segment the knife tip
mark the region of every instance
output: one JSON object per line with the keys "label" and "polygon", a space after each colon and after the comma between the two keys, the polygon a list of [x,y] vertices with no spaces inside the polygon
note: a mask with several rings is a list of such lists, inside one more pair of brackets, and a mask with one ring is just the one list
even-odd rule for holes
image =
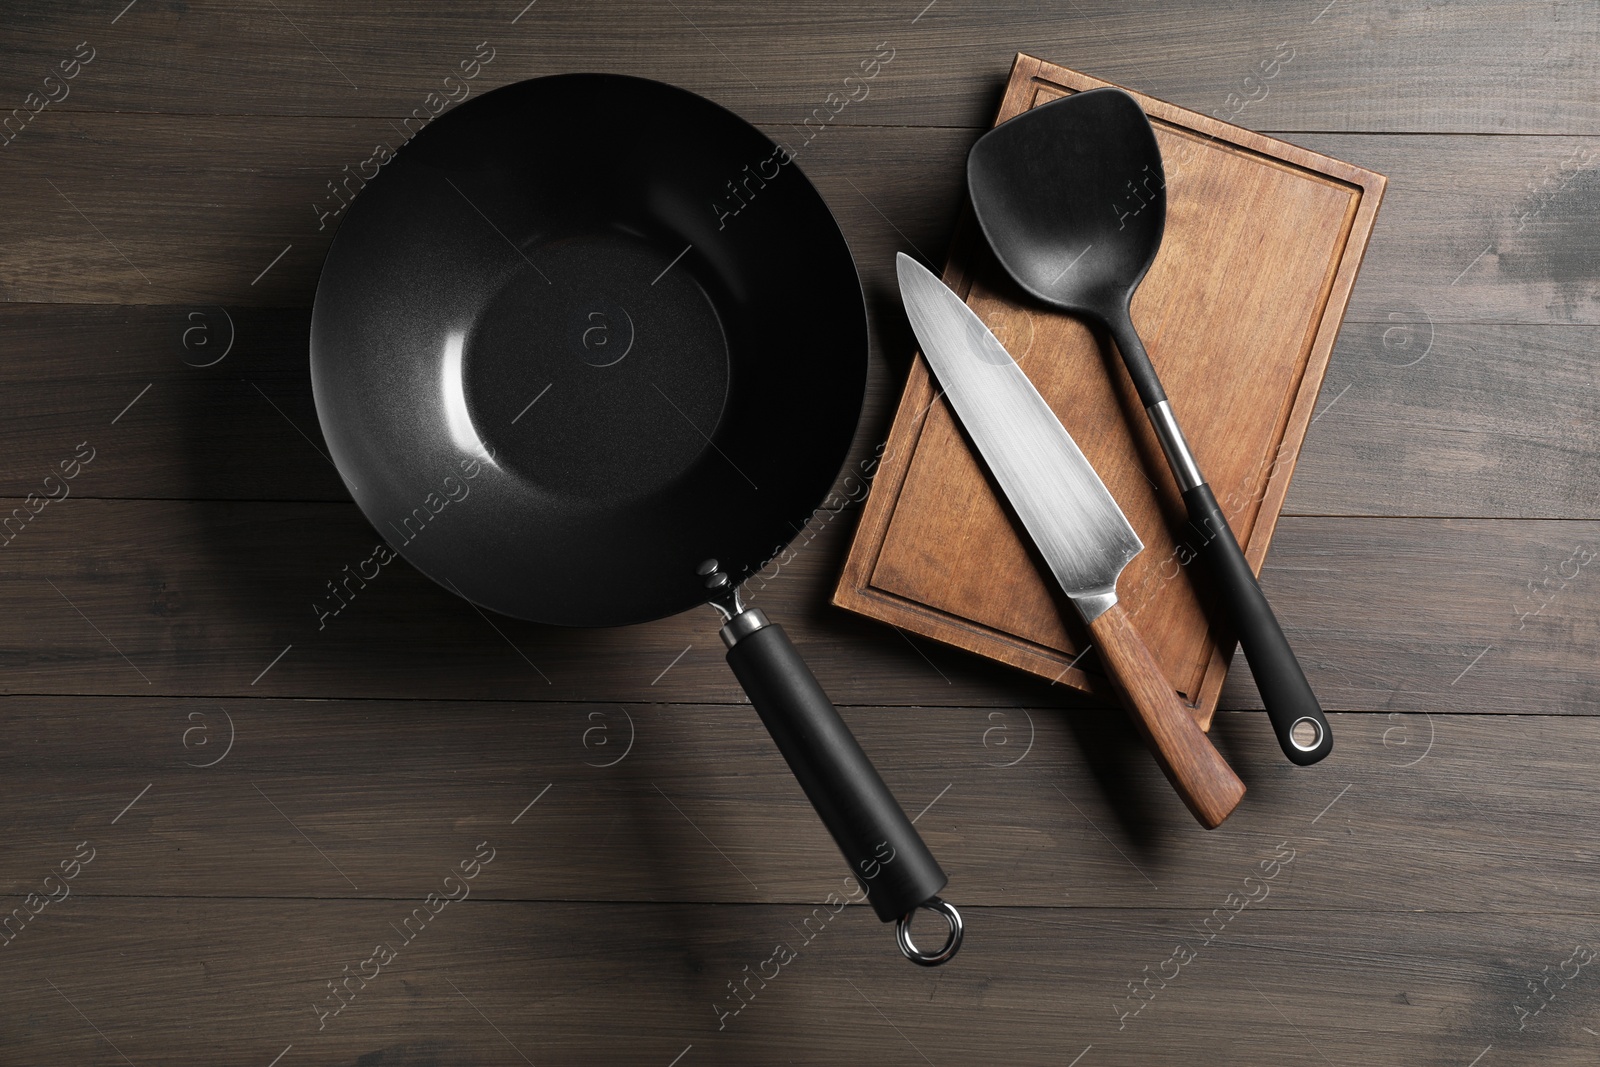
{"label": "knife tip", "polygon": [[904,290],[908,279],[921,279],[933,276],[932,274],[915,259],[904,252],[896,252],[896,259],[897,276],[902,290]]}

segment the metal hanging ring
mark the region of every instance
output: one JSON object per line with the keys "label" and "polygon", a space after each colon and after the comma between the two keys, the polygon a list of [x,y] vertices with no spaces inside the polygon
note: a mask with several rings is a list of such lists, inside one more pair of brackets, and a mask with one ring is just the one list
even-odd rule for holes
{"label": "metal hanging ring", "polygon": [[940,965],[950,960],[960,948],[963,935],[963,924],[960,914],[954,906],[936,896],[919,905],[919,909],[926,909],[937,913],[943,917],[948,924],[949,932],[944,944],[937,951],[929,952],[919,949],[911,937],[910,928],[918,909],[913,909],[897,921],[896,936],[899,947],[906,958],[919,965],[931,967]]}

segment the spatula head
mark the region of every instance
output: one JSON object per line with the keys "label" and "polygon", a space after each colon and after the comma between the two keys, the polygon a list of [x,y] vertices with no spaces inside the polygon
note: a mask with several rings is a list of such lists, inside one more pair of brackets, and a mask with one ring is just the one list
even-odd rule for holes
{"label": "spatula head", "polygon": [[1163,166],[1154,133],[1140,105],[1125,91],[1107,87],[1077,93],[1029,110],[980,137],[968,156],[969,190],[978,221],[1002,265],[1020,286],[1039,299],[1068,311],[1104,320],[1126,306],[1157,253],[1163,233],[1166,209]]}

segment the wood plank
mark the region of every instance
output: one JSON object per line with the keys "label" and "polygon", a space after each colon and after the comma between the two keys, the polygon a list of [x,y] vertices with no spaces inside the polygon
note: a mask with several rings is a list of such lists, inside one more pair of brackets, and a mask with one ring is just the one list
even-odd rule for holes
{"label": "wood plank", "polygon": [[[898,53],[861,105],[845,108],[837,122],[984,127],[991,119],[994,95],[1016,51],[1027,51],[1204,112],[1240,113],[1258,129],[1478,133],[1600,133],[1588,88],[1597,79],[1600,31],[1582,0],[1532,5],[1509,0],[1430,8],[1376,5],[1165,3],[1129,8],[1112,0],[1084,0],[1046,13],[1026,0],[1000,0],[980,6],[826,2],[808,4],[803,14],[694,2],[673,8],[644,0],[615,0],[604,5],[458,5],[447,9],[416,1],[386,5],[381,15],[298,1],[257,8],[140,5],[125,14],[70,11],[38,0],[14,5],[0,61],[0,100],[20,109],[28,92],[62,92],[41,82],[85,38],[98,54],[17,140],[18,146],[63,113],[82,109],[236,115],[372,116],[399,122],[434,92],[461,91],[443,82],[486,39],[496,54],[470,84],[478,89],[569,70],[613,71],[679,83],[760,121],[799,124],[879,41],[889,41]],[[1282,43],[1294,47],[1294,57],[1279,74],[1263,80],[1259,67]]]}
{"label": "wood plank", "polygon": [[[42,492],[41,481],[84,440],[102,445],[90,467],[94,473],[69,487],[72,496],[96,498],[350,501],[350,497],[330,459],[315,408],[308,369],[309,309],[205,306],[32,304],[0,306],[0,332],[25,359],[0,362],[0,497]],[[877,331],[872,336],[865,415],[848,466],[853,468],[883,437],[892,362],[882,355]]]}
{"label": "wood plank", "polygon": [[[302,308],[135,305],[0,305],[0,333],[23,358],[0,362],[0,496],[26,496],[78,443],[105,430],[117,435],[71,492],[79,497],[345,501],[349,497],[326,457],[306,375],[308,312]],[[1600,519],[1600,475],[1583,429],[1600,421],[1591,379],[1595,333],[1590,327],[1434,324],[1421,312],[1395,312],[1392,320],[1345,324],[1285,508],[1286,515],[1385,515]],[[882,439],[912,344],[899,313],[874,277],[873,352],[865,419],[852,462],[868,456]],[[109,422],[149,384],[150,389],[113,429]]]}
{"label": "wood plank", "polygon": [[[1594,708],[1600,668],[1588,653],[1600,640],[1599,522],[1507,522],[1468,520],[1285,519],[1261,583],[1274,604],[1324,706],[1442,712],[1467,709],[1548,712]],[[1248,671],[1231,672],[1222,706],[1258,706]]]}
{"label": "wood plank", "polygon": [[0,330],[15,358],[0,363],[0,494],[18,497],[51,491],[41,482],[84,441],[96,450],[94,460],[68,488],[71,496],[212,499],[350,500],[328,456],[313,404],[308,367],[309,312],[304,309],[138,305],[0,305]]}
{"label": "wood plank", "polygon": [[1600,518],[1600,465],[1595,464],[1593,427],[1600,424],[1600,393],[1594,388],[1596,335],[1590,326],[1477,326],[1431,321],[1424,311],[1393,311],[1388,321],[1346,323],[1331,361],[1315,420],[1298,463],[1284,514],[1319,515],[1464,515],[1499,518]]}
{"label": "wood plank", "polygon": [[[578,700],[637,699],[743,702],[743,696],[726,665],[710,608],[624,630],[572,630],[487,618],[401,561],[382,568],[371,563],[378,537],[353,504],[68,500],[44,505],[0,551],[0,585],[11,607],[0,630],[6,692],[106,692]],[[791,564],[766,568],[746,588],[753,601],[786,626],[807,656],[838,657],[839,670],[816,666],[836,698],[859,704],[852,694],[894,688],[921,674],[896,700],[1007,702],[1025,689],[1004,676],[996,685],[956,671],[933,649],[825,606],[825,587],[836,573],[850,512],[821,510],[800,538]],[[97,478],[96,458],[72,485]],[[0,513],[29,506],[13,498]],[[843,653],[857,644],[877,651]]]}
{"label": "wood plank", "polygon": [[[1243,909],[1208,944],[1200,926],[1212,910],[973,908],[959,962],[930,973],[900,959],[867,909],[788,906],[697,908],[671,905],[457,902],[403,941],[397,926],[441,880],[438,871],[395,901],[71,900],[10,947],[1,1012],[12,1062],[214,1064],[325,1063],[500,1065],[774,1063],[773,1050],[811,1062],[979,1064],[1188,1064],[1209,1063],[1466,1065],[1490,1048],[1505,1061],[1592,1063],[1595,963],[1575,971],[1597,932],[1593,914],[1543,913],[1508,923],[1503,915],[1396,912],[1379,904],[1359,915]],[[1514,1008],[1538,1002],[1526,985],[1561,973],[1552,981],[1555,1000],[1522,1032]],[[1271,849],[1242,858],[1237,876],[1216,889],[1220,926],[1226,897]],[[329,983],[348,975],[351,996],[337,1016]],[[499,859],[477,881],[493,884]]]}
{"label": "wood plank", "polygon": [[[353,504],[68,500],[46,505],[0,553],[0,591],[11,608],[0,627],[6,692],[545,700],[630,700],[742,703],[706,609],[631,628],[585,631],[489,619],[402,563],[381,569],[366,589],[354,577],[378,541]],[[1600,523],[1416,519],[1285,518],[1262,579],[1324,705],[1333,709],[1454,711],[1472,707],[1558,714],[1594,713],[1600,582],[1595,580]],[[787,626],[833,699],[848,704],[992,706],[1071,699],[1064,690],[825,606],[853,517],[824,510],[812,520],[790,565],[767,569],[748,585],[756,604]],[[1222,707],[1255,706],[1245,670],[1231,676]],[[1453,680],[1488,645],[1499,651],[1453,685]]]}
{"label": "wood plank", "polygon": [[1384,203],[1346,319],[1391,324],[1398,321],[1533,323],[1594,323],[1600,320],[1600,233],[1592,223],[1600,202],[1600,144],[1583,137],[1510,137],[1412,138],[1304,134],[1287,138],[1316,151],[1357,162],[1389,176]]}
{"label": "wood plank", "polygon": [[[393,143],[393,130],[378,120],[263,118],[252,123],[250,140],[241,143],[234,120],[145,115],[68,114],[38,132],[31,159],[16,158],[10,190],[19,216],[28,220],[12,234],[0,272],[0,296],[9,301],[310,306],[328,242],[338,226],[340,199],[328,186],[348,179],[351,192],[360,188],[359,166],[379,143]],[[962,130],[843,130],[831,131],[798,157],[833,207],[861,265],[890,262],[895,250],[919,248],[940,256],[963,195],[958,170],[975,132]],[[768,126],[768,135],[793,140],[789,127]]]}
{"label": "wood plank", "polygon": [[[326,187],[366,159],[387,129],[378,119],[254,119],[249,140],[241,143],[235,122],[173,116],[62,114],[37,131],[32,157],[14,159],[13,199],[18,225],[0,267],[0,296],[10,301],[208,305],[309,306],[322,259],[338,219],[319,216],[339,202]],[[1347,314],[1348,319],[1392,325],[1394,313],[1409,321],[1509,323],[1600,323],[1600,279],[1592,220],[1600,190],[1600,139],[1559,137],[1461,137],[1298,134],[1290,141],[1389,175],[1385,204]],[[853,249],[877,311],[891,310],[893,252],[903,250],[941,262],[963,197],[962,164],[976,130],[839,128],[818,139],[799,161],[833,208]],[[790,137],[787,126],[767,126],[770,136]]]}
{"label": "wood plank", "polygon": [[[242,700],[26,697],[0,697],[0,723],[11,742],[0,762],[7,836],[0,889],[20,899],[83,839],[102,852],[75,891],[89,897],[403,899],[488,839],[505,853],[475,898],[752,904],[816,903],[847,874],[842,859],[753,713],[745,706]],[[1591,718],[1504,715],[1336,714],[1336,751],[1313,772],[1286,763],[1261,713],[1221,713],[1212,734],[1250,788],[1238,812],[1217,832],[1198,829],[1119,712],[1072,712],[1038,702],[1029,708],[846,708],[845,717],[952,879],[946,896],[961,907],[1210,909],[1282,841],[1309,857],[1284,879],[1295,893],[1259,906],[1355,916],[1379,900],[1384,910],[1468,913],[1516,910],[1535,898],[1544,910],[1577,915],[1595,903],[1588,830],[1600,816],[1600,795],[1588,785],[1600,748],[1600,723]]]}
{"label": "wood plank", "polygon": [[[210,768],[226,722],[209,701],[0,699],[0,727],[19,742],[0,755],[7,824],[4,886],[16,902],[89,841],[93,859],[0,950],[7,1057],[116,1063],[91,1026],[134,1061],[218,1063],[214,1050],[192,1052],[195,1005],[207,1008],[208,1041],[244,1050],[238,1062],[265,1063],[290,1045],[314,1063],[379,1048],[398,1057],[447,1050],[453,1062],[512,1062],[456,997],[464,996],[537,1063],[617,1061],[665,1047],[742,1062],[775,1042],[838,1060],[837,1033],[893,1059],[900,1039],[846,990],[850,982],[942,1062],[1053,1062],[1092,1043],[1109,1062],[1193,1063],[1202,1048],[1231,1063],[1252,1042],[1275,1042],[1274,1063],[1375,1062],[1371,1046],[1421,1062],[1464,1063],[1485,1046],[1567,1049],[1594,1003],[1593,974],[1563,990],[1528,1031],[1516,1029],[1527,988],[1594,939],[1593,848],[1581,847],[1600,801],[1586,783],[1600,748],[1595,721],[1541,717],[1334,715],[1339,748],[1314,771],[1285,765],[1258,715],[1223,714],[1216,731],[1253,787],[1249,802],[1222,831],[1201,833],[1172,798],[1116,714],[1090,721],[1034,710],[1035,741],[1019,761],[987,731],[1023,727],[975,708],[923,713],[909,734],[901,710],[856,708],[849,717],[894,784],[916,801],[949,782],[918,822],[950,870],[969,936],[958,962],[933,974],[905,966],[865,907],[832,914],[826,893],[843,888],[838,859],[746,709],[632,707],[639,733],[627,757],[607,768],[579,732],[601,725],[581,705],[528,711],[515,705],[252,701],[233,704],[236,744]],[[315,1005],[430,893],[461,894],[443,878],[481,850],[493,849],[462,902],[393,938],[400,958],[319,1032]],[[794,935],[797,965],[718,1029],[727,989]],[[1163,968],[1180,943],[1195,959]]]}

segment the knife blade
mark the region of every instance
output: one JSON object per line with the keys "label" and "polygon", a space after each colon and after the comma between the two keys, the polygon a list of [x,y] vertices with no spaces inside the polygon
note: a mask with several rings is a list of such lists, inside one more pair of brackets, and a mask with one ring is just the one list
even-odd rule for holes
{"label": "knife blade", "polygon": [[1115,583],[1125,567],[1144,546],[1094,469],[1027,376],[979,317],[932,273],[902,252],[896,257],[899,285],[910,322],[944,395],[998,487],[1059,584],[1085,622],[1109,676],[1170,782],[1202,825],[1214,829],[1237,805],[1246,789],[1179,700],[1118,601]]}

